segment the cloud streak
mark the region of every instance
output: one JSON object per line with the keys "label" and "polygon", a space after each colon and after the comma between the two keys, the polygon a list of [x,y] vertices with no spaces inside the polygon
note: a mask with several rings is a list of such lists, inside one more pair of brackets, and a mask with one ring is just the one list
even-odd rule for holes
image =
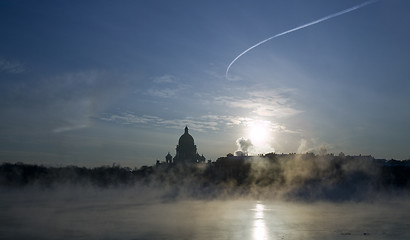
{"label": "cloud streak", "polygon": [[229,71],[232,65],[241,57],[248,52],[257,47],[263,44],[280,36],[286,35],[287,34],[319,23],[333,18],[347,13],[361,8],[379,1],[380,0],[370,0],[339,12],[335,13],[329,15],[316,20],[302,25],[283,32],[263,40],[252,46],[244,51],[235,58],[228,66],[226,70],[225,76],[229,81]]}
{"label": "cloud streak", "polygon": [[[238,116],[218,115],[204,115],[196,117],[190,117],[175,119],[165,119],[157,116],[147,115],[140,115],[130,112],[124,112],[122,113],[114,114],[106,113],[99,117],[100,120],[117,124],[128,125],[138,125],[136,126],[145,125],[158,126],[167,128],[180,129],[188,125],[190,129],[200,132],[213,131],[220,131],[227,128],[238,127],[238,126],[245,127],[249,126],[256,119]],[[285,126],[269,121],[269,127],[272,131],[277,132],[298,133],[285,127]]]}

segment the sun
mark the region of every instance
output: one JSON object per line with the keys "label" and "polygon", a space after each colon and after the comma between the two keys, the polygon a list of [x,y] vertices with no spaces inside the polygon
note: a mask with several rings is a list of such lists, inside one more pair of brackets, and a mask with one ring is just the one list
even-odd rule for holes
{"label": "sun", "polygon": [[270,125],[268,121],[257,120],[250,123],[249,122],[248,131],[249,137],[253,145],[257,146],[261,146],[266,145],[270,134]]}

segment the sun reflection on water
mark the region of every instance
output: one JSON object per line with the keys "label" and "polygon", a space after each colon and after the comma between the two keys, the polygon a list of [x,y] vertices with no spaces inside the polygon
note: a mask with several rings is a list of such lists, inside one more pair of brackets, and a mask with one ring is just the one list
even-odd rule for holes
{"label": "sun reflection on water", "polygon": [[258,202],[253,210],[255,211],[253,223],[253,239],[256,240],[261,240],[268,239],[267,232],[264,215],[265,206],[262,203]]}

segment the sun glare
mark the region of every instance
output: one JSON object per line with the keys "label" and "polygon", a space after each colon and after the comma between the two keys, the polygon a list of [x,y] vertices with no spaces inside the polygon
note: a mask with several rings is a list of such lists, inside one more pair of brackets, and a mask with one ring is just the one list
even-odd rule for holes
{"label": "sun glare", "polygon": [[267,141],[270,133],[270,129],[269,122],[265,121],[257,120],[259,121],[254,121],[249,124],[249,130],[248,128],[249,133],[249,137],[255,146],[259,146],[267,144]]}

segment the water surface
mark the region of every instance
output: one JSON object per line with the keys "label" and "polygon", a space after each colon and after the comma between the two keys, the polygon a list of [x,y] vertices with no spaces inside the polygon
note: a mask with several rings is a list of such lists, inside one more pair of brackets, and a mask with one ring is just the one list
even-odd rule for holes
{"label": "water surface", "polygon": [[200,200],[177,200],[167,201],[145,190],[116,190],[70,189],[55,191],[33,190],[5,191],[1,192],[0,209],[0,239],[174,239],[196,239],[200,240],[217,239],[322,239],[410,239],[410,222],[409,205],[403,200],[378,201],[354,203],[346,202],[342,203],[320,202],[309,203],[272,200],[237,199],[204,201]]}

